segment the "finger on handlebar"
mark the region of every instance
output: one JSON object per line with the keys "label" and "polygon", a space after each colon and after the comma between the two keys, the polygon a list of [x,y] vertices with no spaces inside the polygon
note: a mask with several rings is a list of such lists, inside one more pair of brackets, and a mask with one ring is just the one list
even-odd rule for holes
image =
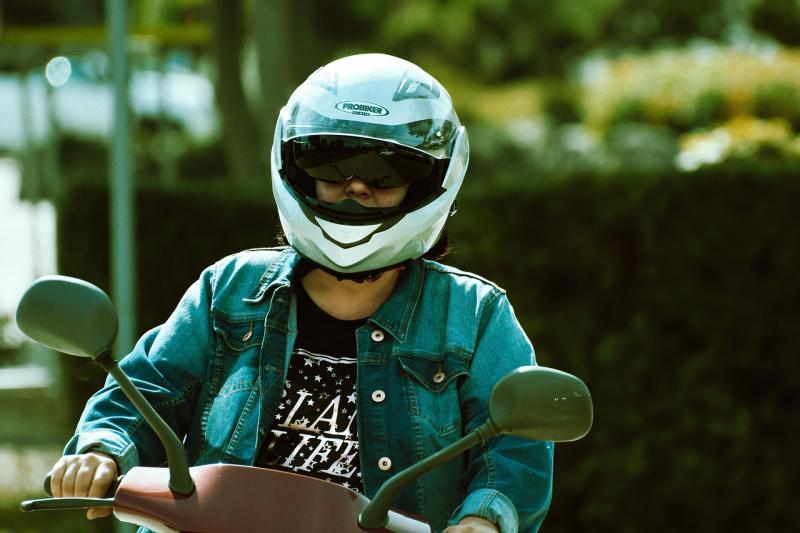
{"label": "finger on handlebar", "polygon": [[[112,498],[115,493],[118,486],[122,480],[124,476],[120,475],[111,483],[104,496],[106,498]],[[53,496],[51,486],[52,471],[49,471],[46,476],[43,485],[44,490],[47,495]]]}
{"label": "finger on handlebar", "polygon": [[87,510],[86,516],[88,520],[93,520],[99,518],[103,518],[111,515],[113,511],[111,508],[105,508],[102,507],[98,508],[92,508]]}

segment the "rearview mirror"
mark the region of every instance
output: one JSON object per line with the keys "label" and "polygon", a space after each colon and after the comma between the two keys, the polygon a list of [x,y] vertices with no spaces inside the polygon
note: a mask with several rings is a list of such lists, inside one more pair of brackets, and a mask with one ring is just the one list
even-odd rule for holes
{"label": "rearview mirror", "polygon": [[565,372],[551,368],[536,366],[526,366],[518,368],[505,376],[493,387],[489,403],[490,417],[501,433],[519,436],[528,439],[562,442],[578,440],[588,433],[593,421],[593,410],[591,396],[587,387],[579,378]]}
{"label": "rearview mirror", "polygon": [[54,275],[43,277],[35,281],[24,294],[18,306],[16,316],[17,324],[22,332],[35,341],[57,351],[81,357],[88,357],[94,359],[108,352],[115,340],[118,329],[118,321],[116,311],[109,297],[99,288],[85,281],[65,276]]}
{"label": "rearview mirror", "polygon": [[194,493],[195,486],[190,474],[186,454],[181,441],[122,370],[111,356],[111,347],[117,335],[118,323],[116,311],[109,297],[99,288],[83,280],[57,275],[40,278],[25,292],[18,306],[16,317],[20,329],[33,340],[55,350],[72,355],[91,358],[112,376],[120,388],[152,428],[165,447],[170,473],[169,486],[176,494],[187,495]]}

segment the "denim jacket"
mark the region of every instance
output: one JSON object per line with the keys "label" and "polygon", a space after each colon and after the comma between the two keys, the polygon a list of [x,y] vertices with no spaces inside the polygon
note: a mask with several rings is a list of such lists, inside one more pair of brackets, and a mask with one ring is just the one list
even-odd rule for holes
{"label": "denim jacket", "polygon": [[[477,276],[424,259],[409,263],[388,300],[357,331],[357,426],[364,493],[370,498],[389,477],[462,437],[488,419],[488,398],[493,384],[513,368],[534,363],[534,350],[515,317],[503,290]],[[204,271],[199,279],[190,287],[166,323],[147,332],[120,364],[169,425],[184,439],[190,464],[227,463],[251,465],[276,413],[296,335],[296,303],[291,276],[299,258],[291,248],[250,250],[224,258]],[[495,522],[503,532],[539,530],[552,496],[553,443],[500,436],[435,469],[402,490],[393,506],[427,518],[437,531],[471,514]],[[75,434],[66,446],[65,454],[81,453],[93,449],[115,456],[122,474],[137,465],[161,465],[166,461],[163,449],[156,437],[111,378],[88,402]]]}

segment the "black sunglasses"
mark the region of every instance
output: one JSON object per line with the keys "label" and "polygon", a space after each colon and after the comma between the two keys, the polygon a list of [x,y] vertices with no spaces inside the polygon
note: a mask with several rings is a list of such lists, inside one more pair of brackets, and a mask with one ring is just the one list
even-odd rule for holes
{"label": "black sunglasses", "polygon": [[327,135],[315,135],[290,140],[284,143],[284,161],[302,171],[314,179],[330,183],[337,183],[357,178],[372,188],[387,188],[400,187],[419,181],[441,178],[441,171],[447,167],[442,161],[424,153],[396,145],[392,143],[354,137]]}

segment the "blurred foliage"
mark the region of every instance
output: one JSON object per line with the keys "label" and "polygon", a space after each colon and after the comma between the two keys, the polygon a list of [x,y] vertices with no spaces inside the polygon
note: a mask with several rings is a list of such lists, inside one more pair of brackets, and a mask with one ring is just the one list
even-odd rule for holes
{"label": "blurred foliage", "polygon": [[795,0],[753,0],[750,15],[750,22],[755,30],[772,37],[785,45],[794,46],[800,45],[800,33],[798,29],[800,25],[800,4]]}
{"label": "blurred foliage", "polygon": [[49,0],[4,0],[0,6],[2,13],[2,24],[7,25],[20,25],[93,24],[102,23],[103,17],[103,8],[104,0],[63,0],[56,2]]}
{"label": "blurred foliage", "polygon": [[[657,0],[565,0],[558,2],[539,0],[418,0],[391,1],[349,0],[338,5],[336,10],[323,10],[327,23],[319,26],[322,37],[347,49],[361,49],[368,43],[375,49],[410,57],[424,64],[445,57],[449,63],[485,82],[540,75],[564,74],[575,61],[595,48],[620,49],[684,42],[690,38],[722,39],[744,13],[730,7],[738,3],[703,0],[696,2],[664,2]],[[358,27],[358,32],[341,31],[347,27]]]}
{"label": "blurred foliage", "polygon": [[678,168],[692,172],[702,166],[721,165],[738,166],[744,164],[763,167],[771,165],[789,166],[793,165],[800,174],[800,136],[793,131],[787,121],[783,119],[762,120],[749,117],[742,117],[733,119],[718,127],[711,130],[686,134],[682,138],[681,151],[677,159]]}
{"label": "blurred foliage", "polygon": [[[539,362],[581,375],[592,391],[596,409],[595,427],[584,441],[557,446],[554,504],[544,526],[550,531],[639,531],[644,523],[649,531],[783,530],[800,519],[791,488],[800,471],[792,458],[800,443],[794,429],[800,409],[796,395],[800,344],[795,331],[800,315],[796,266],[800,260],[800,244],[788,227],[794,227],[800,188],[796,173],[772,169],[766,174],[734,169],[724,172],[700,172],[689,178],[671,172],[645,178],[639,173],[617,175],[613,180],[588,174],[568,180],[533,180],[521,183],[467,180],[449,229],[456,250],[449,263],[480,273],[506,287],[520,319],[536,345]],[[215,259],[246,247],[271,245],[279,224],[266,189],[231,191],[216,187],[194,185],[169,189],[141,188],[138,194],[137,240],[139,247],[139,327],[143,330],[164,321],[187,286]],[[59,271],[108,286],[106,207],[107,192],[104,186],[89,183],[66,190],[59,208]],[[86,379],[73,398],[75,412],[102,379],[101,374],[72,373],[68,380]]]}
{"label": "blurred foliage", "polygon": [[[58,148],[62,170],[62,186],[74,182],[98,180],[105,180],[109,164],[107,146],[99,141],[70,135],[61,135]],[[187,143],[174,160],[176,180],[188,184],[204,181],[219,182],[227,170],[219,142],[201,145]],[[161,164],[158,140],[163,140],[163,135],[149,137],[141,132],[133,140],[133,172],[137,180],[144,183],[161,183],[165,185],[173,185],[164,182],[161,172]],[[44,191],[40,196],[50,196],[54,191]]]}
{"label": "blurred foliage", "polygon": [[197,18],[201,19],[207,16],[208,0],[138,0],[131,4],[131,18],[135,26],[154,27],[172,22],[187,22]]}
{"label": "blurred foliage", "polygon": [[436,77],[447,89],[463,123],[477,121],[497,125],[501,125],[523,116],[537,116],[545,112],[545,107],[550,91],[547,82],[541,79],[523,79],[499,85],[486,85],[458,70],[446,65],[438,64],[432,70],[436,73]]}
{"label": "blurred foliage", "polygon": [[800,243],[788,228],[796,225],[800,185],[797,173],[757,174],[750,170],[700,173],[690,178],[667,174],[647,180],[636,174],[620,175],[614,180],[584,178],[529,187],[488,187],[462,198],[450,232],[457,249],[452,262],[502,283],[537,348],[539,363],[571,371],[586,380],[595,401],[595,424],[585,441],[557,446],[554,505],[543,527],[548,531],[707,531],[778,531],[792,528],[800,519],[791,488],[800,468],[793,458],[800,441],[792,429],[799,421],[796,391],[800,368],[795,354],[800,347],[794,328],[800,313],[794,303],[800,292],[794,265],[800,258]]}
{"label": "blurred foliage", "polygon": [[[63,0],[56,2],[49,0],[2,0],[3,23],[11,26],[64,25],[91,25],[104,23],[105,0]],[[168,22],[181,21],[185,22],[194,15],[203,12],[207,0],[138,0],[130,5],[130,13],[134,26],[154,27]]]}
{"label": "blurred foliage", "polygon": [[[612,175],[627,163],[647,173],[672,167],[680,147],[694,142],[677,136],[700,128],[709,132],[735,117],[748,116],[769,120],[782,117],[797,131],[800,120],[800,57],[795,50],[781,50],[753,32],[792,45],[800,9],[795,0],[738,0],[665,3],[657,0],[568,0],[554,3],[541,0],[344,0],[333,9],[319,0],[265,4],[240,0],[215,11],[210,0],[144,0],[131,5],[131,27],[205,23],[211,29],[221,16],[241,10],[235,34],[242,37],[248,55],[231,54],[217,59],[218,66],[242,63],[242,69],[214,76],[219,104],[222,87],[239,86],[230,79],[244,77],[248,91],[246,99],[237,90],[225,100],[239,112],[225,112],[225,147],[189,149],[185,141],[162,124],[149,129],[138,123],[134,144],[138,175],[160,175],[169,182],[205,174],[258,182],[264,173],[263,148],[253,147],[237,135],[261,144],[256,138],[269,139],[274,122],[272,115],[294,85],[317,65],[349,53],[380,51],[397,54],[420,63],[444,82],[453,96],[462,119],[484,139],[499,136],[476,157],[501,168],[507,151],[525,160],[534,174],[571,175],[587,167]],[[102,5],[93,1],[88,15],[69,12],[70,1],[59,7],[50,7],[47,16],[71,25],[86,19],[102,23]],[[40,0],[29,5],[16,0],[4,6],[4,19],[9,25],[29,23]],[[183,51],[210,72],[210,61],[221,47],[206,45]],[[171,47],[155,43],[137,50],[147,56],[167,53]],[[576,81],[579,71],[587,74],[585,86]],[[736,51],[752,49],[758,42],[762,52]],[[504,151],[491,156],[492,146]],[[547,150],[532,148],[534,140]]]}
{"label": "blurred foliage", "polygon": [[523,117],[502,125],[475,123],[469,124],[470,146],[470,169],[467,180],[473,182],[525,187],[536,183],[562,181],[589,173],[598,178],[613,179],[620,173],[646,176],[672,171],[679,148],[677,135],[667,128],[643,123],[626,123],[615,125],[603,136],[579,123],[560,124],[545,117]]}
{"label": "blurred foliage", "polygon": [[664,125],[681,132],[708,126],[742,115],[786,119],[797,128],[800,124],[800,50],[775,50],[754,53],[709,46],[664,50],[642,55],[632,55],[587,67],[581,101],[588,125],[602,130],[615,123],[637,121]]}
{"label": "blurred foliage", "polygon": [[12,315],[0,312],[0,367],[9,364],[15,363],[19,359],[18,349],[22,341],[18,338],[15,338],[11,333]]}
{"label": "blurred foliage", "polygon": [[693,171],[703,166],[727,166],[745,163],[755,168],[766,165],[800,166],[800,147],[797,134],[800,130],[800,51],[771,47],[755,52],[704,44],[678,49],[662,50],[647,54],[628,55],[614,60],[595,59],[584,64],[583,87],[580,102],[587,129],[610,154],[619,154],[613,140],[621,132],[633,127],[654,133],[660,128],[662,143],[654,137],[641,147],[654,156],[660,149],[662,163],[669,160],[669,144],[676,150],[670,159],[680,170]]}

